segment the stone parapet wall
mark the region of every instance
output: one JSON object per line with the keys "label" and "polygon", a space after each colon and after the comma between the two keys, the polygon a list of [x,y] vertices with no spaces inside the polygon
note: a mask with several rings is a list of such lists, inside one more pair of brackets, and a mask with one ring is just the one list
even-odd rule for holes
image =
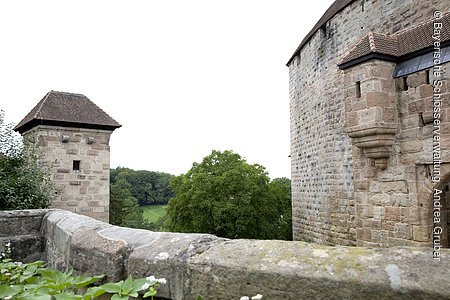
{"label": "stone parapet wall", "polygon": [[[15,215],[24,216],[28,214],[37,220],[41,217],[41,232],[46,244],[44,256],[49,265],[62,269],[74,268],[76,273],[89,275],[105,273],[109,280],[119,280],[131,275],[135,278],[153,275],[166,278],[168,283],[160,287],[159,295],[167,299],[195,299],[200,293],[206,299],[239,299],[240,296],[262,294],[264,299],[412,299],[444,299],[450,297],[450,281],[445,279],[450,268],[450,250],[441,250],[441,262],[433,261],[431,249],[417,248],[398,248],[376,249],[353,247],[332,247],[300,242],[249,240],[228,240],[205,234],[162,233],[118,227],[98,221],[88,217],[61,210],[0,212],[0,224],[5,224],[16,218]],[[15,232],[9,232],[10,238],[14,239]],[[0,227],[0,234],[4,234],[3,227]],[[22,219],[22,225],[27,223]]]}
{"label": "stone parapet wall", "polygon": [[[38,147],[41,163],[50,168],[52,180],[59,189],[59,195],[52,204],[51,208],[59,208],[90,216],[108,223],[109,217],[109,188],[110,156],[109,141],[112,131],[80,128],[60,127],[40,125],[23,134],[25,140],[35,142]],[[80,161],[79,170],[74,170],[74,161]]]}

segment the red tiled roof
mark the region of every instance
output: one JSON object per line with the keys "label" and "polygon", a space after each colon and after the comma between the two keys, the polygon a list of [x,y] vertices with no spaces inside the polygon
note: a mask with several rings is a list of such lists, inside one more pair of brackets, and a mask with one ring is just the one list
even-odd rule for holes
{"label": "red tiled roof", "polygon": [[77,94],[54,91],[50,91],[45,96],[26,116],[14,129],[22,133],[40,124],[49,124],[57,126],[76,127],[113,130],[122,126],[85,96],[81,94]]}
{"label": "red tiled roof", "polygon": [[[355,60],[359,60],[371,54],[381,54],[394,60],[425,49],[433,47],[433,24],[436,20],[429,20],[390,36],[374,32],[370,32],[357,43],[341,60],[338,64],[341,68],[346,66],[350,66]],[[438,22],[442,22],[442,26],[439,39],[441,43],[450,41],[450,13],[445,14]]]}

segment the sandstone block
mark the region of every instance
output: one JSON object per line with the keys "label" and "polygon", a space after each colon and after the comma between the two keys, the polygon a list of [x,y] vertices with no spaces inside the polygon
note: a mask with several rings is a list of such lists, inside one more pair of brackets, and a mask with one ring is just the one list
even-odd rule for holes
{"label": "sandstone block", "polygon": [[413,233],[413,238],[415,241],[424,242],[429,242],[431,239],[432,232],[432,228],[429,226],[412,225]]}
{"label": "sandstone block", "polygon": [[394,226],[394,237],[397,238],[401,239],[410,240],[412,237],[412,226],[406,223],[396,223]]}

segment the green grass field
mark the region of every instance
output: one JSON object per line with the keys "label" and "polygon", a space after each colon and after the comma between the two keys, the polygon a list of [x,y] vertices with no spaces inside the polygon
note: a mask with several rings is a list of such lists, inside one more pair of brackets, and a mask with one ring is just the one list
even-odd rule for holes
{"label": "green grass field", "polygon": [[143,211],[143,217],[147,220],[154,223],[155,221],[156,223],[158,219],[166,214],[167,205],[151,205],[147,206],[144,206],[142,207]]}

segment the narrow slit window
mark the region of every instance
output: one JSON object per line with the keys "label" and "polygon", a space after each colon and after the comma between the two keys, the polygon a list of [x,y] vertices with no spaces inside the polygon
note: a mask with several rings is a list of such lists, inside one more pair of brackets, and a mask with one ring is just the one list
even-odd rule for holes
{"label": "narrow slit window", "polygon": [[357,98],[361,98],[361,85],[360,81],[357,81],[355,85],[356,91],[356,96]]}
{"label": "narrow slit window", "polygon": [[81,161],[79,160],[74,160],[73,163],[73,170],[76,171],[80,171],[80,165]]}
{"label": "narrow slit window", "polygon": [[430,70],[426,70],[426,84],[430,84]]}
{"label": "narrow slit window", "polygon": [[326,38],[327,31],[326,24],[326,23],[320,27],[321,36],[322,38]]}
{"label": "narrow slit window", "polygon": [[405,76],[401,78],[401,89],[402,91],[406,91],[408,90],[407,77],[408,76]]}

